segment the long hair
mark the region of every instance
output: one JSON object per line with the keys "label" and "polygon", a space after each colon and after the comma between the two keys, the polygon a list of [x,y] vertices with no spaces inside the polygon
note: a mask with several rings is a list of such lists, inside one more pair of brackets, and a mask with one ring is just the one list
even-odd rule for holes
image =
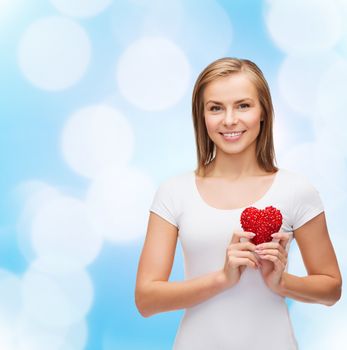
{"label": "long hair", "polygon": [[246,74],[256,87],[262,112],[262,119],[256,145],[256,156],[259,166],[267,172],[276,172],[278,169],[275,165],[276,160],[275,155],[273,137],[273,122],[274,114],[272,101],[269,87],[262,72],[256,64],[249,60],[226,57],[214,61],[207,66],[199,75],[195,83],[192,96],[192,115],[194,127],[197,155],[197,167],[196,171],[198,175],[205,176],[205,172],[206,166],[215,158],[215,145],[208,135],[205,122],[204,113],[204,105],[203,96],[204,90],[207,84],[219,78],[242,72]]}

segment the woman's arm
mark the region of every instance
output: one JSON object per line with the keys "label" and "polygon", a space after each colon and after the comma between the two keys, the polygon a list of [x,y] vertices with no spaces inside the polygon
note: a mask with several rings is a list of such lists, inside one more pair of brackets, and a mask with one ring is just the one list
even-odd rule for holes
{"label": "woman's arm", "polygon": [[309,303],[318,303],[330,306],[334,305],[341,298],[342,279],[334,249],[329,236],[324,212],[312,219],[298,229],[294,231],[295,238],[299,247],[308,275],[304,277],[300,277],[284,272],[279,293],[283,296]]}
{"label": "woman's arm", "polygon": [[[150,213],[146,237],[142,253],[140,258],[137,276],[135,292],[135,301],[138,309],[142,316],[147,317],[160,312],[169,311],[191,307],[200,303],[231,287],[230,278],[228,282],[222,270],[210,273],[194,279],[180,282],[168,282],[172,267],[176,248],[178,233],[177,227],[173,225],[154,213]],[[234,285],[238,280],[240,275],[235,273]]]}

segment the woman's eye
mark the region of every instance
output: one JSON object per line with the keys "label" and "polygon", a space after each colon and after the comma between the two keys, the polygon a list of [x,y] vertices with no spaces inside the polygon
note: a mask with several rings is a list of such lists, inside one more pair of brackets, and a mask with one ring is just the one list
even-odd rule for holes
{"label": "woman's eye", "polygon": [[250,107],[250,105],[246,103],[243,103],[239,105],[240,110],[241,109],[245,109]]}
{"label": "woman's eye", "polygon": [[219,111],[220,110],[220,106],[212,106],[210,109],[210,111]]}

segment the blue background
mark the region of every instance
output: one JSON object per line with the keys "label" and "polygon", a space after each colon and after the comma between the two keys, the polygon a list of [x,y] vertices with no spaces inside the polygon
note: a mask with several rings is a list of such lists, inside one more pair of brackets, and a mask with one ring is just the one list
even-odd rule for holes
{"label": "blue background", "polygon": [[[23,277],[37,257],[37,251],[32,247],[30,226],[22,244],[18,222],[29,195],[18,196],[18,186],[32,180],[47,184],[74,198],[83,199],[96,176],[77,171],[68,163],[62,149],[62,135],[67,122],[75,112],[89,106],[103,104],[122,112],[134,135],[134,148],[127,165],[134,167],[151,179],[153,186],[151,196],[161,181],[180,172],[195,168],[195,144],[191,118],[190,101],[193,84],[200,71],[213,60],[225,56],[241,57],[253,60],[263,70],[272,91],[276,115],[275,137],[278,165],[302,172],[309,177],[320,192],[325,205],[331,238],[336,245],[341,270],[345,275],[346,267],[343,252],[345,241],[342,225],[346,195],[346,142],[338,132],[346,126],[343,116],[346,107],[337,84],[331,84],[333,92],[325,102],[318,99],[334,75],[328,70],[336,67],[334,57],[319,75],[313,70],[312,86],[320,85],[314,99],[307,95],[304,75],[301,80],[280,79],[286,59],[319,61],[321,57],[336,55],[344,70],[346,59],[346,29],[342,23],[345,8],[340,1],[319,1],[317,6],[311,1],[292,2],[282,0],[284,8],[293,8],[293,14],[302,7],[309,24],[312,17],[321,15],[322,42],[314,46],[311,42],[321,39],[314,26],[303,23],[302,17],[288,13],[294,27],[302,29],[302,35],[285,24],[279,11],[273,1],[232,0],[228,1],[186,1],[166,2],[168,6],[180,5],[182,19],[173,17],[171,29],[165,8],[157,1],[105,1],[105,8],[93,11],[88,15],[78,15],[79,4],[75,16],[55,6],[60,1],[0,1],[0,162],[1,166],[0,187],[0,268],[10,276],[18,278],[17,288],[21,290]],[[90,278],[93,290],[91,306],[80,316],[86,327],[80,342],[64,343],[56,349],[170,349],[183,311],[168,312],[143,319],[134,305],[134,291],[137,267],[146,230],[144,224],[137,236],[124,242],[117,238],[111,239],[104,237],[101,249],[83,268]],[[155,106],[151,109],[151,99],[144,105],[137,105],[123,92],[121,84],[116,78],[116,70],[126,49],[142,37],[157,37],[168,39],[184,54],[189,66],[186,85],[182,83],[182,95],[176,102],[170,99],[169,88],[167,93],[168,105],[162,108]],[[20,62],[20,55],[28,61],[29,53],[23,49],[24,35],[35,21],[51,17],[70,20],[84,30],[91,43],[88,63],[78,79],[68,81],[64,87],[56,87],[50,75],[29,77],[25,67]],[[345,336],[342,331],[346,322],[341,316],[346,310],[343,299],[331,308],[308,304],[294,308],[297,303],[287,299],[294,321],[297,338],[303,349],[317,349],[321,332],[325,331],[326,344],[334,343],[334,349],[344,349]],[[170,280],[183,280],[182,252],[179,246]],[[54,77],[60,69],[64,75],[64,67],[55,62],[47,65]],[[305,274],[301,261],[293,261],[292,271]],[[15,341],[9,335],[9,349],[20,349],[17,334]],[[330,21],[336,20],[341,15],[341,26],[329,31]],[[156,21],[150,29],[143,24],[148,16]],[[142,208],[146,216],[151,201],[146,197]],[[333,111],[330,115],[318,116],[317,108]],[[39,55],[46,49],[44,44],[30,53]],[[161,88],[149,83],[148,88],[154,95]],[[333,13],[320,11],[325,5],[337,10]],[[222,11],[225,17],[220,20],[213,15]],[[342,86],[347,76],[343,70],[340,78]],[[0,294],[5,293],[0,274]],[[94,9],[92,0],[83,5]],[[326,320],[314,323],[317,315]],[[303,95],[305,102],[295,103]],[[298,42],[298,49],[289,41]],[[40,345],[33,345],[33,349],[41,349]],[[16,320],[11,328],[16,330]],[[334,183],[333,191],[328,183]],[[292,259],[299,257],[293,253]]]}

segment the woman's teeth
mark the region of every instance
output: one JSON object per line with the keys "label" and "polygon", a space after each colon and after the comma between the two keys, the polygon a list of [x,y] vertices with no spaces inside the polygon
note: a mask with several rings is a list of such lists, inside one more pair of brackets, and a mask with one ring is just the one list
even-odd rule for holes
{"label": "woman's teeth", "polygon": [[231,133],[224,133],[223,135],[228,137],[232,137],[241,135],[243,133],[241,132],[235,132]]}

